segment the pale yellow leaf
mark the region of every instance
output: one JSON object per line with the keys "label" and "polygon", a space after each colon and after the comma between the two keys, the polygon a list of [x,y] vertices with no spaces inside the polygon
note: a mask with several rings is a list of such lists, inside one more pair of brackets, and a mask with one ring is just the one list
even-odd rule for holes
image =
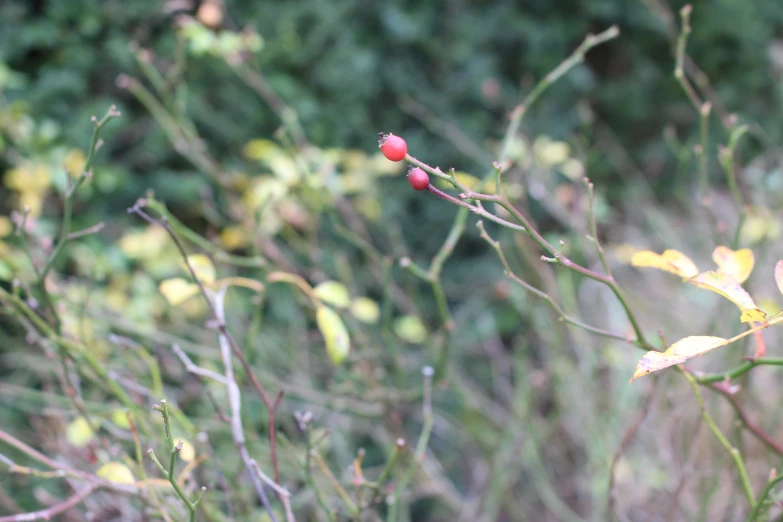
{"label": "pale yellow leaf", "polygon": [[[214,266],[211,260],[206,255],[200,254],[194,254],[187,257],[188,263],[195,273],[199,281],[206,286],[211,286],[215,281],[216,275]],[[184,268],[189,275],[190,271],[185,265]]]}
{"label": "pale yellow leaf", "polygon": [[631,259],[631,264],[636,267],[648,267],[660,269],[680,276],[686,279],[696,276],[699,272],[694,262],[689,258],[680,252],[676,250],[669,249],[660,254],[647,250],[636,252]]}
{"label": "pale yellow leaf", "polygon": [[358,320],[368,324],[373,324],[377,323],[380,317],[380,308],[377,302],[367,297],[358,297],[351,302],[350,312]]}
{"label": "pale yellow leaf", "polygon": [[129,468],[120,462],[110,462],[103,465],[97,470],[96,475],[109,481],[120,484],[134,484],[135,482],[134,476]]}
{"label": "pale yellow leaf", "polygon": [[334,364],[340,364],[348,354],[350,350],[350,338],[341,318],[336,312],[327,306],[322,305],[317,307],[316,314],[316,319],[318,327],[324,339],[327,353],[329,357]]}
{"label": "pale yellow leaf", "polygon": [[335,281],[326,281],[317,285],[314,289],[314,295],[320,300],[338,308],[345,308],[349,306],[351,298],[347,287],[342,283]]}
{"label": "pale yellow leaf", "polygon": [[191,462],[195,459],[196,455],[195,449],[191,443],[184,439],[180,438],[174,437],[176,443],[182,442],[182,447],[178,454],[179,458],[186,462]]}
{"label": "pale yellow leaf", "polygon": [[648,374],[674,365],[680,364],[692,358],[724,345],[728,344],[728,340],[720,337],[704,336],[691,336],[680,340],[673,344],[664,352],[648,351],[638,363],[631,381]]}
{"label": "pale yellow leaf", "polygon": [[198,294],[200,290],[197,284],[189,282],[183,278],[178,277],[165,280],[160,283],[159,290],[161,293],[172,306],[178,306],[193,296]]}
{"label": "pale yellow leaf", "polygon": [[756,308],[752,309],[747,309],[742,311],[741,318],[741,323],[752,322],[762,322],[766,320],[767,314],[761,309]]}
{"label": "pale yellow leaf", "polygon": [[760,310],[751,297],[733,277],[725,273],[714,271],[700,273],[689,281],[693,284],[698,287],[720,294],[734,303],[739,307],[742,313],[741,322],[755,321],[762,321],[767,316],[764,312]]}
{"label": "pale yellow leaf", "polygon": [[90,426],[89,422],[85,418],[80,416],[69,423],[66,429],[66,439],[71,445],[78,448],[86,446],[91,441],[94,436],[94,433]]}
{"label": "pale yellow leaf", "polygon": [[743,249],[735,251],[725,246],[719,246],[714,249],[712,256],[719,269],[719,271],[730,275],[740,283],[744,283],[750,275],[753,269],[755,260],[753,252],[749,249]]}
{"label": "pale yellow leaf", "polygon": [[116,409],[111,412],[111,418],[113,423],[118,426],[124,429],[130,429],[130,424],[125,409]]}

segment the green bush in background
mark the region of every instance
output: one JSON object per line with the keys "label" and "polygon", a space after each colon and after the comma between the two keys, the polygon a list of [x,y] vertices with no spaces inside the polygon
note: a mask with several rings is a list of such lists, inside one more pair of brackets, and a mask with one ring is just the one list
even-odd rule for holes
{"label": "green bush in background", "polygon": [[[562,239],[577,263],[598,263],[587,242],[585,174],[596,184],[596,215],[618,278],[632,291],[646,329],[677,339],[710,323],[692,311],[713,302],[694,294],[672,304],[673,285],[641,279],[625,266],[634,247],[665,245],[706,258],[716,243],[724,245],[737,217],[716,158],[717,145],[728,142],[720,122],[735,118],[751,130],[738,149],[748,210],[740,243],[758,248],[757,257],[778,258],[781,170],[781,3],[776,0],[695,4],[688,50],[699,92],[714,100],[708,151],[715,215],[702,214],[691,193],[697,177],[699,117],[673,76],[680,5],[654,0],[634,2],[225,2],[218,22],[187,1],[7,1],[0,4],[0,277],[6,297],[0,327],[0,425],[2,461],[25,467],[0,488],[0,518],[74,496],[80,482],[49,477],[12,439],[26,442],[68,467],[112,482],[72,512],[91,510],[101,521],[134,516],[247,520],[267,518],[238,451],[226,386],[189,375],[185,361],[219,373],[223,367],[215,319],[165,228],[141,220],[139,210],[172,227],[211,295],[227,284],[225,324],[271,401],[284,390],[276,421],[280,481],[298,519],[529,520],[635,519],[651,512],[675,520],[733,519],[746,508],[735,476],[725,471],[729,457],[704,432],[695,408],[682,412],[683,383],[665,375],[648,389],[626,385],[636,357],[622,345],[569,328],[541,301],[506,282],[496,256],[473,225],[443,201],[410,191],[399,166],[385,161],[375,149],[379,130],[405,136],[412,155],[445,170],[454,166],[462,182],[477,189],[500,153],[512,108],[589,34],[617,24],[622,36],[594,49],[528,112],[508,151],[518,167],[505,175],[505,190],[554,245]],[[622,310],[605,290],[568,272],[549,270],[526,240],[486,225],[493,238],[501,240],[516,274],[552,295],[565,311],[612,330],[629,331]],[[233,362],[242,397],[241,418],[250,453],[270,475],[270,411],[241,365]],[[769,472],[763,446],[738,429],[731,436],[744,452],[757,490]],[[123,114],[103,127],[91,178],[78,181],[90,152],[91,119],[113,104]],[[780,387],[763,376],[745,384],[748,405],[769,410]],[[165,484],[171,448],[180,436],[188,444],[176,452],[185,495]],[[70,231],[87,230],[55,256],[63,214],[74,211]],[[711,361],[705,368],[721,371],[744,355],[742,345]],[[638,417],[648,419],[631,452],[623,441]],[[166,397],[171,434],[151,407]],[[283,498],[267,487],[277,519],[285,519]],[[162,463],[160,469],[135,453],[151,446]],[[725,407],[723,423],[749,420]],[[732,324],[717,324],[717,335],[732,336]],[[421,368],[435,367],[434,388]],[[192,503],[202,485],[208,488],[197,508]],[[344,357],[342,342],[349,334],[352,348]],[[776,415],[763,420],[774,435]],[[137,498],[139,483],[154,493]],[[42,317],[48,331],[23,311]]]}

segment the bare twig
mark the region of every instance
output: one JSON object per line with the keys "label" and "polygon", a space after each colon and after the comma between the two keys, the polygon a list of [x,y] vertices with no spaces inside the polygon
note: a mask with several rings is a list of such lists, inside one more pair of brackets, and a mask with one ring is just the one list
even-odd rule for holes
{"label": "bare twig", "polygon": [[615,471],[617,464],[622,456],[627,450],[642,424],[649,413],[653,402],[657,395],[656,394],[658,378],[651,383],[642,407],[634,420],[629,426],[625,433],[619,446],[613,455],[610,466],[607,502],[607,518],[614,510],[614,505],[616,500],[615,481]]}

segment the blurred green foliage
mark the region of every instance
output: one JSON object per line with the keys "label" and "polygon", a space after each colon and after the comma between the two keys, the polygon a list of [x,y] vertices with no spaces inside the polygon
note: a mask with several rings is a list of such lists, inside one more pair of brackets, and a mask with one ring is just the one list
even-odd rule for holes
{"label": "blurred green foliage", "polygon": [[[443,244],[456,213],[455,207],[410,191],[397,167],[377,156],[378,131],[405,136],[412,154],[431,164],[482,177],[489,169],[506,131],[508,115],[532,86],[572,52],[586,34],[619,25],[621,37],[593,50],[529,112],[513,150],[520,167],[506,179],[510,196],[531,214],[554,245],[563,236],[577,258],[594,259],[577,247],[585,234],[582,174],[596,182],[599,225],[611,241],[612,259],[622,262],[643,233],[670,246],[708,252],[706,234],[680,235],[681,218],[666,211],[691,207],[687,192],[696,175],[693,148],[698,138],[698,116],[672,75],[680,3],[658,0],[405,1],[227,1],[222,32],[180,22],[199,8],[189,1],[7,0],[0,4],[0,257],[0,281],[36,279],[6,216],[26,204],[32,209],[34,257],[44,258],[57,234],[68,173],[77,174],[87,151],[93,117],[115,103],[124,116],[106,127],[94,178],[75,195],[74,231],[104,222],[101,233],[80,238],[54,268],[66,333],[84,342],[110,367],[133,374],[154,394],[164,390],[199,428],[207,430],[226,469],[242,469],[227,429],[217,422],[206,389],[222,400],[224,389],[190,380],[167,347],[177,341],[205,368],[220,365],[206,308],[186,281],[175,282],[190,300],[162,292],[161,283],[185,276],[176,250],[164,233],[125,211],[146,194],[148,207],[207,239],[187,241],[188,251],[209,253],[221,278],[242,277],[266,281],[264,294],[231,289],[229,324],[267,387],[287,390],[279,425],[283,476],[303,491],[299,509],[317,512],[298,463],[305,453],[291,413],[308,408],[316,411],[318,426],[338,435],[322,442],[321,450],[345,479],[359,447],[365,447],[367,468],[381,469],[398,435],[413,445],[420,426],[421,366],[436,361],[447,335],[431,288],[398,266],[403,257],[425,266]],[[494,254],[476,234],[473,216],[441,275],[454,322],[451,381],[435,391],[437,419],[428,469],[434,483],[449,485],[430,498],[424,486],[411,501],[411,519],[448,520],[480,485],[489,491],[479,511],[520,519],[504,499],[509,489],[519,487],[522,506],[560,521],[602,512],[607,464],[642,393],[626,387],[627,354],[616,346],[569,330],[528,294],[510,289]],[[783,141],[782,39],[783,4],[779,0],[737,1],[695,2],[688,53],[709,78],[728,112],[756,125],[748,151]],[[84,424],[65,399],[52,395],[54,355],[28,351],[21,326],[0,322],[0,372],[17,404],[0,413],[0,426],[52,442],[35,413],[54,403],[69,430]],[[535,286],[555,291],[567,312],[586,307],[586,317],[622,331],[622,314],[602,292],[567,273],[543,271],[524,242],[500,233],[515,268]],[[764,162],[741,182],[760,184],[744,243],[778,239],[780,167]],[[641,506],[651,509],[677,467],[648,449],[624,461],[625,484],[643,483]],[[315,317],[320,299],[337,310],[354,343],[346,365],[334,368],[323,351],[319,333],[344,331]],[[85,384],[86,408],[107,434],[128,429],[115,419],[122,406],[98,385]],[[253,451],[268,463],[264,438],[267,415],[256,399],[242,413]],[[338,280],[340,297],[322,289],[316,300],[278,274],[296,271],[312,285]],[[689,315],[674,307],[645,322],[647,327],[685,328]],[[667,297],[662,284],[637,298],[645,313]],[[259,71],[283,110],[253,88],[253,71]],[[37,502],[21,480],[12,487],[28,510]],[[117,351],[112,335],[125,336],[144,346]],[[714,118],[711,147],[726,140]],[[698,427],[671,430],[686,443]],[[163,370],[161,383],[146,365],[151,358]],[[713,180],[719,189],[724,182],[713,160]],[[262,268],[246,262],[263,256],[270,262]],[[252,496],[244,495],[245,513],[253,512]]]}

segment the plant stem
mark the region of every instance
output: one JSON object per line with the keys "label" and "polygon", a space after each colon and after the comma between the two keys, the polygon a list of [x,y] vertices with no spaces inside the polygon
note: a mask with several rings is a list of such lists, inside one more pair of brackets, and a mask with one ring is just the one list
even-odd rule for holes
{"label": "plant stem", "polygon": [[729,453],[734,461],[739,473],[743,490],[750,506],[755,506],[755,499],[742,456],[738,449],[732,446],[729,440],[725,437],[706,410],[696,379],[687,371],[681,370],[683,374],[690,384],[703,418],[710,430]]}
{"label": "plant stem", "polygon": [[[64,212],[58,241],[49,259],[41,272],[39,282],[42,286],[47,276],[62,252],[65,245],[69,240],[69,236],[71,232],[72,206],[72,200],[75,193],[82,184],[91,174],[90,172],[97,149],[99,145],[100,135],[103,128],[110,120],[121,115],[116,109],[113,104],[99,121],[93,116],[93,121],[95,125],[87,158],[81,174],[77,179],[75,184],[71,187],[69,183],[65,185],[69,187],[65,195],[64,202]],[[66,177],[71,175],[66,172]],[[70,176],[66,179],[70,182]]]}

